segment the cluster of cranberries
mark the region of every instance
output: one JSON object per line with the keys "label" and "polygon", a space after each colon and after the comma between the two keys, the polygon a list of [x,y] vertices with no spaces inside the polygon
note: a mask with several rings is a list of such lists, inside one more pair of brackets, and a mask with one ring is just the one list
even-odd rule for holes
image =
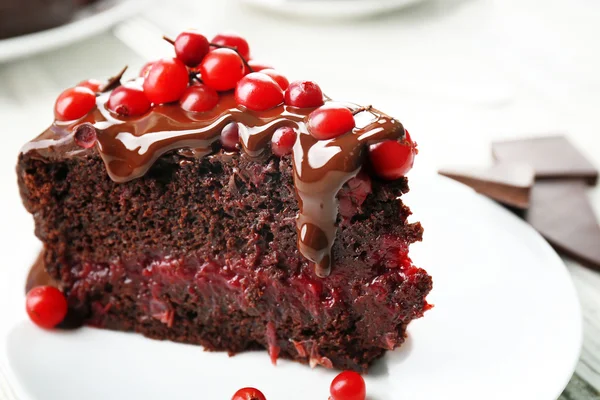
{"label": "cluster of cranberries", "polygon": [[[281,105],[314,110],[309,114],[307,124],[309,133],[318,140],[329,140],[351,132],[355,127],[354,115],[348,108],[334,103],[324,104],[323,92],[316,83],[309,81],[295,81],[290,83],[286,77],[269,66],[251,59],[248,42],[241,36],[231,33],[219,34],[210,41],[196,30],[182,32],[173,42],[176,57],[162,59],[148,63],[141,70],[142,83],[135,81],[126,83],[113,90],[106,105],[111,112],[122,117],[132,117],[144,115],[155,105],[175,103],[188,112],[197,113],[211,111],[219,103],[219,92],[233,91],[237,104],[255,112],[265,111]],[[389,141],[370,146],[369,153],[372,169],[376,174],[385,179],[396,179],[404,176],[412,166],[417,149],[407,134],[405,141]],[[64,91],[58,98],[55,105],[55,116],[58,121],[78,120],[92,111],[96,104],[96,94],[106,88],[101,81],[89,80]],[[283,156],[291,153],[298,134],[292,128],[284,127],[276,131],[272,140],[272,150],[275,155]],[[228,126],[221,136],[223,147],[227,150],[234,150],[239,147],[237,129]]]}
{"label": "cluster of cranberries", "polygon": [[[361,375],[352,371],[344,371],[335,377],[330,386],[330,395],[329,400],[365,400],[366,396],[366,387],[365,382]],[[234,394],[231,400],[266,400],[266,398],[260,390],[251,387],[247,387],[239,390]]]}

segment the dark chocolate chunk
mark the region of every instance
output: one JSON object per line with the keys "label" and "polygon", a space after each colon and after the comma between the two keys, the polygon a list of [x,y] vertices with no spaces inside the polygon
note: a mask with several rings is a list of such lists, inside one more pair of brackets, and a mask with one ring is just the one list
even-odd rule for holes
{"label": "dark chocolate chunk", "polygon": [[460,182],[472,188],[477,192],[509,206],[524,209],[529,206],[531,189],[534,183],[534,169],[525,164],[515,163],[500,163],[488,168],[444,168],[439,170],[439,174],[450,178]]}
{"label": "dark chocolate chunk", "polygon": [[598,171],[590,161],[582,154],[563,136],[548,136],[521,140],[497,142],[492,144],[493,157],[500,162],[514,162],[527,163],[535,169],[536,179],[582,179],[592,185],[596,184],[598,177]]}
{"label": "dark chocolate chunk", "polygon": [[563,180],[537,181],[532,191],[531,204],[525,219],[536,229],[560,252],[591,268],[600,269],[600,226],[586,194],[586,187],[584,181]]}

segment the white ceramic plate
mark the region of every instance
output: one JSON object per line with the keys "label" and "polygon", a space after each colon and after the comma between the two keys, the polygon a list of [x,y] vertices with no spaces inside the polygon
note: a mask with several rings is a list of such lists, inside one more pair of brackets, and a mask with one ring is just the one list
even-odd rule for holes
{"label": "white ceramic plate", "polygon": [[96,4],[80,11],[72,21],[62,26],[26,35],[0,40],[0,62],[4,62],[46,51],[52,50],[84,39],[108,29],[112,26],[136,13],[144,6],[149,4],[149,0],[101,0]]}
{"label": "white ceramic plate", "polygon": [[[408,399],[413,400],[457,399],[468,400],[555,400],[570,378],[579,355],[582,337],[580,307],[570,278],[560,258],[533,229],[496,204],[451,181],[435,176],[412,177],[412,190],[405,199],[426,228],[425,241],[412,247],[415,262],[429,271],[434,278],[434,289],[429,299],[436,306],[424,318],[410,324],[408,341],[400,350],[388,353],[366,378],[370,400]],[[249,385],[261,388],[270,400],[327,399],[329,384],[336,372],[320,368],[316,369],[282,360],[277,367],[271,366],[267,352],[244,353],[231,358],[224,353],[207,353],[199,347],[150,340],[141,336],[86,328],[68,332],[41,331],[27,320],[21,303],[10,305],[8,315],[15,315],[1,340],[0,359],[9,364],[8,376],[21,400],[114,399],[191,399],[228,400],[238,388]],[[14,281],[13,287],[22,290],[23,281]]]}
{"label": "white ceramic plate", "polygon": [[303,17],[324,18],[334,18],[338,19],[364,17],[381,14],[405,7],[425,0],[243,0],[244,2],[267,10],[285,14]]}

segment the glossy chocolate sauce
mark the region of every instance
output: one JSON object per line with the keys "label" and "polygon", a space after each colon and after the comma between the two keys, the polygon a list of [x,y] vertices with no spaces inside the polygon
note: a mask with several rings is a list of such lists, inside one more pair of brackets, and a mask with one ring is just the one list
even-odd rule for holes
{"label": "glossy chocolate sauce", "polygon": [[44,253],[42,250],[39,254],[31,268],[27,277],[25,289],[25,294],[35,287],[40,286],[53,286],[59,288],[60,286],[59,282],[50,277],[50,276],[45,269],[44,257]]}
{"label": "glossy chocolate sauce", "polygon": [[[317,140],[307,131],[306,118],[313,109],[301,109],[282,105],[264,112],[254,112],[237,105],[232,93],[223,93],[218,105],[212,111],[201,113],[189,113],[175,104],[156,106],[144,116],[132,118],[117,117],[105,108],[109,94],[103,94],[97,98],[97,107],[81,120],[66,123],[56,122],[36,139],[24,146],[21,152],[45,159],[58,159],[94,150],[80,148],[73,139],[74,130],[83,123],[93,124],[97,131],[97,142],[95,146],[105,164],[110,178],[116,182],[126,182],[143,176],[160,156],[171,150],[177,150],[185,157],[203,157],[213,152],[213,144],[219,140],[221,130],[232,121],[238,123],[242,148],[248,157],[257,158],[270,154],[270,139],[275,130],[283,126],[292,126],[299,134],[293,149],[294,179],[300,209],[297,219],[298,243],[299,250],[307,259],[316,264],[316,273],[323,278],[330,273],[332,256],[331,250],[337,229],[338,202],[336,196],[343,185],[357,174],[363,165],[368,145],[389,139],[400,139],[404,137],[404,128],[400,122],[374,109],[356,113],[356,129],[347,134],[331,140]],[[344,104],[351,110],[359,110],[358,105]]]}

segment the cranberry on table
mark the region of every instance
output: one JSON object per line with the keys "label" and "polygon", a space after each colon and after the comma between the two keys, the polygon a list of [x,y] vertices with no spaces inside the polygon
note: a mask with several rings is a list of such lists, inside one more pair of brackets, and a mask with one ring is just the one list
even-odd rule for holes
{"label": "cranberry on table", "polygon": [[219,95],[215,90],[203,84],[199,83],[188,88],[184,93],[180,101],[180,105],[184,110],[192,112],[202,112],[209,111],[217,105],[219,100]]}
{"label": "cranberry on table", "polygon": [[261,72],[269,76],[275,80],[283,90],[286,90],[289,86],[289,82],[287,78],[275,70],[273,69],[263,69]]}
{"label": "cranberry on table", "polygon": [[174,43],[174,47],[177,57],[189,67],[194,67],[198,65],[209,51],[210,49],[210,45],[208,39],[203,35],[190,29],[189,31],[185,31],[177,36]]}
{"label": "cranberry on table", "polygon": [[84,81],[80,82],[77,86],[82,87],[86,87],[93,91],[94,93],[98,92],[100,88],[105,84],[101,81],[96,79],[91,79]]}
{"label": "cranberry on table", "polygon": [[325,140],[335,138],[351,131],[355,126],[355,121],[352,112],[346,107],[335,104],[329,104],[318,108],[309,114],[308,121],[308,130],[312,136],[319,140]]}
{"label": "cranberry on table", "polygon": [[215,44],[228,47],[235,48],[240,55],[242,57],[246,60],[250,60],[250,51],[248,43],[244,38],[237,34],[230,32],[222,33],[217,35],[212,39],[211,44]]}
{"label": "cranberry on table", "polygon": [[231,122],[222,129],[221,133],[220,138],[222,146],[225,150],[230,151],[234,151],[238,149],[239,143],[239,127],[237,123]]}
{"label": "cranberry on table", "polygon": [[181,60],[174,58],[164,58],[154,63],[147,73],[144,80],[143,87],[145,94],[150,101],[155,104],[160,104],[173,102],[180,99],[187,87],[189,78],[187,69],[185,65]]}
{"label": "cranberry on table", "polygon": [[142,88],[135,85],[122,85],[113,90],[109,97],[107,106],[109,110],[122,116],[137,116],[145,114],[151,107],[151,104]]}
{"label": "cranberry on table", "polygon": [[31,320],[37,325],[46,329],[51,329],[63,321],[67,313],[67,302],[62,292],[56,288],[51,286],[40,286],[32,289],[27,293],[26,300],[26,310]]}
{"label": "cranberry on table", "polygon": [[323,94],[319,86],[315,83],[311,81],[293,81],[288,87],[285,93],[285,105],[301,108],[309,108],[318,107],[324,104]]}
{"label": "cranberry on table", "polygon": [[145,78],[149,71],[151,69],[155,62],[153,61],[149,62],[147,62],[140,70],[140,72],[139,76]]}
{"label": "cranberry on table", "polygon": [[267,400],[263,393],[259,390],[255,388],[250,387],[246,387],[238,390],[233,396],[231,400]]}
{"label": "cranberry on table", "polygon": [[404,141],[389,140],[369,146],[369,159],[375,173],[380,177],[387,180],[393,180],[398,179],[406,175],[413,166],[415,157],[417,153],[417,149],[407,130]]}
{"label": "cranberry on table", "polygon": [[271,77],[261,72],[255,72],[247,75],[238,82],[235,92],[235,98],[237,103],[244,106],[249,109],[255,111],[264,111],[275,107],[283,103],[284,97],[283,91],[279,84]]}
{"label": "cranberry on table", "polygon": [[96,106],[96,95],[92,90],[86,87],[77,86],[63,91],[56,100],[54,111],[56,119],[60,121],[68,121],[80,119],[89,113]]}
{"label": "cranberry on table", "polygon": [[242,59],[235,51],[228,49],[217,49],[207,54],[200,65],[200,72],[204,83],[208,86],[218,91],[224,91],[234,89],[237,83],[244,75],[245,66]]}
{"label": "cranberry on table", "polygon": [[296,141],[297,135],[296,131],[291,127],[281,127],[276,130],[273,135],[271,141],[271,147],[273,154],[281,157],[291,153],[294,145]]}
{"label": "cranberry on table", "polygon": [[273,66],[272,66],[268,64],[262,63],[255,60],[249,60],[248,63],[248,65],[252,68],[253,72],[257,72],[261,71],[265,69],[273,69]]}
{"label": "cranberry on table", "polygon": [[360,374],[352,371],[344,371],[336,376],[332,382],[330,388],[330,400],[365,400],[366,396],[366,386],[364,380]]}

